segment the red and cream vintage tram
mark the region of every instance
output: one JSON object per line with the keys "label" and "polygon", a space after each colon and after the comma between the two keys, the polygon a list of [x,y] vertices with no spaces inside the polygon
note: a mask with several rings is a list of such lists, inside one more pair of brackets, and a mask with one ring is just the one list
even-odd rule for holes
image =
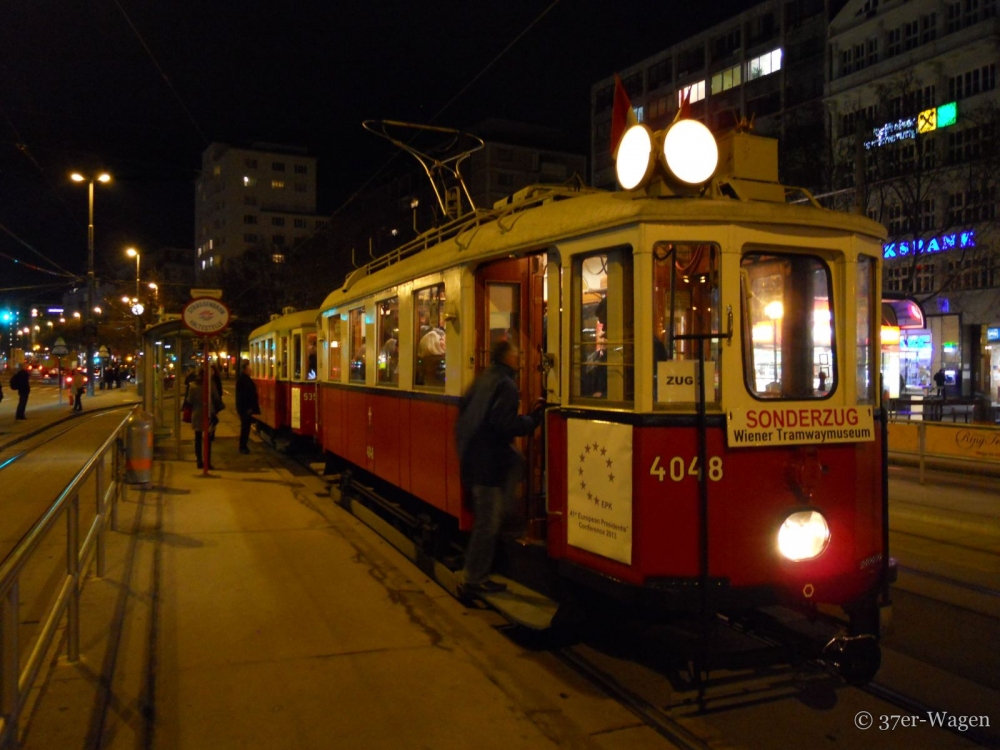
{"label": "red and cream vintage tram", "polygon": [[664,133],[637,126],[626,133],[618,153],[618,172],[626,190],[610,193],[579,187],[535,186],[492,208],[469,213],[354,272],[321,305],[318,405],[322,448],[374,482],[400,489],[468,530],[453,434],[459,397],[486,366],[493,342],[507,336],[521,345],[519,381],[523,412],[540,396],[549,402],[543,431],[521,442],[528,466],[518,513],[528,534],[524,549],[539,550],[561,579],[655,606],[709,606],[716,611],[777,602],[813,613],[822,605],[842,607],[856,632],[873,642],[889,579],[883,415],[879,387],[880,258],[884,229],[865,217],[823,210],[811,198],[792,204],[777,177],[777,142],[746,132],[731,132],[718,141],[699,123],[680,119]]}
{"label": "red and cream vintage tram", "polygon": [[316,420],[317,342],[316,326],[317,310],[297,311],[293,308],[284,308],[282,315],[274,315],[268,323],[252,331],[249,337],[251,374],[257,389],[261,412],[256,421],[273,436],[299,436],[310,438],[315,436]]}

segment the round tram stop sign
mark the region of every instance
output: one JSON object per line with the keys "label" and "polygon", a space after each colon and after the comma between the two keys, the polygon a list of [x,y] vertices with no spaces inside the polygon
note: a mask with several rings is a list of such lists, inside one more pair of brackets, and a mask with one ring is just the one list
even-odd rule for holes
{"label": "round tram stop sign", "polygon": [[184,325],[196,335],[207,336],[219,333],[228,327],[230,319],[230,312],[228,307],[218,299],[207,297],[201,297],[189,301],[183,311],[182,318]]}

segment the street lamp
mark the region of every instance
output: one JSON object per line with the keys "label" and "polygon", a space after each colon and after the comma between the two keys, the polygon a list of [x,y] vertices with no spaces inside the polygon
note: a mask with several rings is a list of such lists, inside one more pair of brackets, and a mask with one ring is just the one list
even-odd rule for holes
{"label": "street lamp", "polygon": [[94,182],[108,183],[111,179],[110,175],[103,172],[89,178],[79,173],[72,173],[70,176],[73,181],[79,183],[88,182],[88,248],[87,301],[86,339],[87,349],[88,395],[92,397],[94,393],[95,374],[93,364],[96,339],[96,327],[92,314],[95,292],[94,257],[94,227],[93,223],[94,203]]}
{"label": "street lamp", "polygon": [[156,322],[159,322],[159,318],[160,310],[159,312],[158,293],[158,285],[154,282],[148,282],[148,288],[153,291],[154,295],[154,310],[156,314]]}
{"label": "street lamp", "polygon": [[134,248],[126,248],[126,255],[129,257],[134,257],[136,262],[136,298],[138,298],[140,293],[140,253]]}

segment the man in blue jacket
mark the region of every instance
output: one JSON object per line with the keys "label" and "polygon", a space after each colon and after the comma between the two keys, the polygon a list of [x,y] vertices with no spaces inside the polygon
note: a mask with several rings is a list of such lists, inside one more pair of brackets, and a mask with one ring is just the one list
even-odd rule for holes
{"label": "man in blue jacket", "polygon": [[497,540],[505,512],[510,505],[522,462],[512,442],[517,437],[531,434],[542,421],[544,405],[537,406],[530,416],[518,415],[519,395],[514,378],[519,367],[520,353],[516,345],[508,340],[501,340],[492,348],[492,367],[480,375],[460,401],[455,433],[463,484],[471,494],[472,508],[475,518],[466,555],[462,590],[464,594],[495,593],[505,590],[506,586],[487,577],[491,568]]}

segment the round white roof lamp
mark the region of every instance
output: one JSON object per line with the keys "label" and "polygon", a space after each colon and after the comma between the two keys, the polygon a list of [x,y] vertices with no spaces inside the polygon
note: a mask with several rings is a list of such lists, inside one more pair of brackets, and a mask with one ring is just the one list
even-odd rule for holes
{"label": "round white roof lamp", "polygon": [[666,133],[663,150],[667,168],[676,178],[685,183],[693,185],[703,184],[713,175],[718,163],[718,148],[714,137],[707,127],[697,120],[684,119],[677,122]]}
{"label": "round white roof lamp", "polygon": [[621,140],[618,148],[616,164],[616,170],[619,183],[624,189],[630,190],[640,185],[647,177],[651,169],[652,135],[646,126],[639,124],[633,126],[626,131]]}

